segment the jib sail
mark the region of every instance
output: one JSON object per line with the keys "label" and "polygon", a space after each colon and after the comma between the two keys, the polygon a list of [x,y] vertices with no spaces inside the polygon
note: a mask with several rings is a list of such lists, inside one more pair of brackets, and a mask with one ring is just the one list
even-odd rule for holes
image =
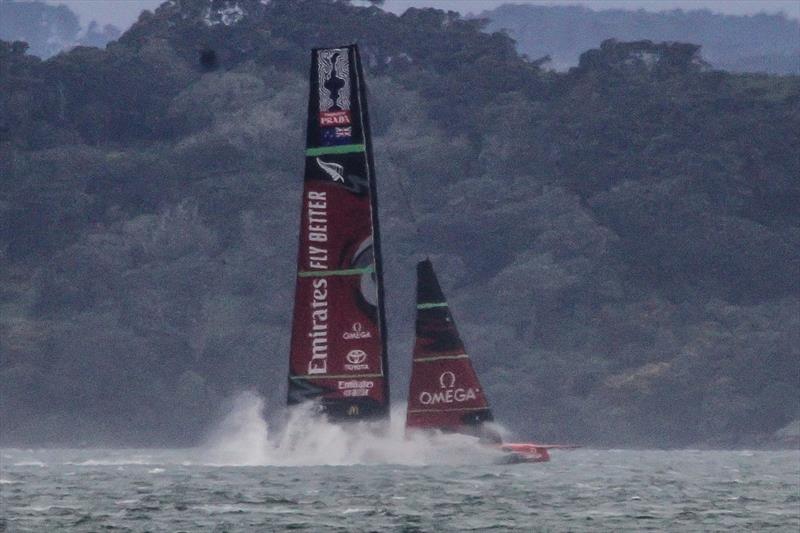
{"label": "jib sail", "polygon": [[416,330],[406,424],[408,428],[431,428],[470,433],[480,433],[481,423],[493,420],[487,400],[461,340],[444,296],[429,259],[417,264],[417,307]]}
{"label": "jib sail", "polygon": [[290,405],[318,398],[325,413],[332,419],[360,419],[387,416],[389,407],[388,374],[382,272],[375,183],[362,69],[357,47],[353,45],[336,48],[314,49],[312,54],[305,169],[289,374],[288,401]]}

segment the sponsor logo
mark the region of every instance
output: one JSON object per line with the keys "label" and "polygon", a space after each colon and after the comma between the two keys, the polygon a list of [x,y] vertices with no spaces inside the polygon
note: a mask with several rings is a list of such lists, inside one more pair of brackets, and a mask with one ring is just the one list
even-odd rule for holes
{"label": "sponsor logo", "polygon": [[335,106],[342,111],[349,111],[351,90],[349,72],[350,68],[347,49],[339,48],[327,49],[318,51],[318,75],[320,120],[322,120],[322,113],[330,111]]}
{"label": "sponsor logo", "polygon": [[311,329],[308,333],[308,337],[311,342],[311,359],[308,364],[308,374],[311,375],[323,374],[327,373],[328,341],[328,299],[327,281],[324,277],[312,281],[311,322]]}
{"label": "sponsor logo", "polygon": [[367,353],[359,349],[355,349],[348,352],[346,356],[348,363],[344,365],[344,369],[351,371],[365,370],[369,369],[369,365],[365,363],[367,357]]}
{"label": "sponsor logo", "polygon": [[342,391],[342,395],[346,397],[360,397],[369,395],[369,390],[374,387],[374,381],[368,380],[350,380],[346,381],[338,381],[338,390]]}
{"label": "sponsor logo", "polygon": [[377,307],[377,283],[374,271],[374,266],[373,241],[371,236],[361,242],[353,256],[352,265],[355,268],[373,267],[370,272],[366,272],[361,276],[360,283],[360,293],[366,303],[374,307]]}
{"label": "sponsor logo", "polygon": [[340,164],[332,162],[328,162],[324,161],[320,158],[316,158],[316,162],[321,169],[329,175],[334,182],[339,182],[344,183],[344,176],[343,178],[344,167]]}
{"label": "sponsor logo", "polygon": [[350,363],[354,364],[361,364],[366,360],[367,356],[366,351],[355,349],[357,350],[352,350],[347,354],[346,358]]}
{"label": "sponsor logo", "polygon": [[476,400],[479,389],[470,387],[465,388],[461,387],[456,387],[456,377],[454,373],[450,371],[446,371],[439,375],[440,390],[435,392],[423,391],[419,394],[419,400],[422,405],[434,405],[460,403],[472,400]]}
{"label": "sponsor logo", "polygon": [[[308,364],[308,375],[327,374],[328,340],[328,282],[324,277],[312,280],[312,286],[310,307],[311,311],[311,328],[307,335],[310,340],[310,348],[311,358]],[[326,192],[308,191],[307,198],[307,233],[309,268],[325,270],[328,266],[327,260],[328,256],[326,245],[327,239],[327,201]]]}
{"label": "sponsor logo", "polygon": [[358,406],[356,405],[352,405],[348,407],[347,414],[349,416],[358,416],[360,411]]}
{"label": "sponsor logo", "polygon": [[333,126],[349,126],[351,123],[351,115],[349,110],[341,110],[339,111],[324,111],[319,113],[319,120],[320,126],[326,127]]}
{"label": "sponsor logo", "polygon": [[309,266],[311,269],[322,270],[327,270],[328,266],[327,260],[328,256],[326,245],[328,239],[327,200],[327,192],[309,191],[307,195],[307,234]]}
{"label": "sponsor logo", "polygon": [[456,378],[454,373],[450,371],[446,371],[441,374],[439,378],[440,388],[453,388],[455,384]]}
{"label": "sponsor logo", "polygon": [[359,339],[372,338],[372,335],[370,331],[365,331],[361,323],[356,321],[352,326],[350,331],[342,333],[342,337],[346,340],[352,340]]}
{"label": "sponsor logo", "polygon": [[318,50],[318,84],[320,139],[322,145],[329,146],[351,142],[352,133],[351,120],[351,88],[349,59],[347,48]]}

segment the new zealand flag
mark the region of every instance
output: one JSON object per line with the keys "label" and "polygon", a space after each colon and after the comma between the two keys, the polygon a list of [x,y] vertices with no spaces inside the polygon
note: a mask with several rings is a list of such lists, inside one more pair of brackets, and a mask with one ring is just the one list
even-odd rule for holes
{"label": "new zealand flag", "polygon": [[329,128],[320,128],[320,133],[321,137],[320,141],[323,146],[329,146],[347,144],[351,143],[352,135],[352,127],[331,127]]}

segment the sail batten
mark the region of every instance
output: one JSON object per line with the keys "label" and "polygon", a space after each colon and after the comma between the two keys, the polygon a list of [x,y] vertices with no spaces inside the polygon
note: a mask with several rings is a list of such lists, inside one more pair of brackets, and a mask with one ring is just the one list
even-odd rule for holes
{"label": "sail batten", "polygon": [[367,267],[338,270],[323,270],[301,271],[298,272],[298,277],[315,277],[338,276],[358,276],[369,273],[375,272],[375,268],[371,265]]}
{"label": "sail batten", "polygon": [[290,376],[290,380],[327,379],[343,379],[366,378],[374,378],[383,377],[383,374],[352,374],[330,375],[327,374],[318,376],[307,374],[303,375]]}
{"label": "sail batten", "polygon": [[314,156],[338,154],[361,153],[366,151],[365,145],[361,144],[355,144],[351,145],[344,145],[325,147],[310,148],[306,149],[306,156]]}
{"label": "sail batten", "polygon": [[446,302],[434,302],[430,303],[418,303],[417,305],[417,309],[422,309],[420,310],[442,307],[448,307],[448,303]]}
{"label": "sail batten", "polygon": [[428,409],[411,409],[407,412],[412,413],[433,413],[456,412],[482,411],[486,408],[484,407],[464,407],[462,408],[444,408],[438,409],[434,408]]}
{"label": "sail batten", "polygon": [[469,359],[469,356],[466,354],[460,354],[458,355],[446,355],[427,357],[414,357],[413,360],[415,362],[429,362],[441,360]]}
{"label": "sail batten", "polygon": [[383,282],[375,187],[362,67],[357,45],[312,50],[305,166],[289,371],[288,401],[290,405],[306,401],[318,401],[325,414],[334,420],[386,417],[389,409],[385,321],[383,307]]}

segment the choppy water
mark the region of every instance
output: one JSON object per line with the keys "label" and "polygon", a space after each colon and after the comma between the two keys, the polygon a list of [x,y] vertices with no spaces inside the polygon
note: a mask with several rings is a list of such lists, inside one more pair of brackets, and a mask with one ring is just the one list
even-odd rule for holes
{"label": "choppy water", "polygon": [[376,434],[374,428],[333,426],[296,412],[281,433],[272,436],[262,417],[263,402],[257,397],[244,395],[204,447],[184,450],[0,450],[0,531],[281,531],[286,530],[327,531],[633,531],[656,530],[685,531],[800,531],[800,451],[663,451],[593,450],[553,451],[550,464],[492,465],[497,457],[464,436],[405,439],[401,416],[393,416],[395,424]]}
{"label": "choppy water", "polygon": [[263,531],[296,529],[314,531],[497,531],[698,530],[800,530],[800,454],[796,452],[661,451],[612,451],[582,450],[554,453],[551,463],[501,466],[429,465],[425,466],[373,465],[288,467],[272,466],[212,466],[200,463],[194,450],[3,450],[1,488],[3,522],[8,531],[110,530],[133,531]]}

